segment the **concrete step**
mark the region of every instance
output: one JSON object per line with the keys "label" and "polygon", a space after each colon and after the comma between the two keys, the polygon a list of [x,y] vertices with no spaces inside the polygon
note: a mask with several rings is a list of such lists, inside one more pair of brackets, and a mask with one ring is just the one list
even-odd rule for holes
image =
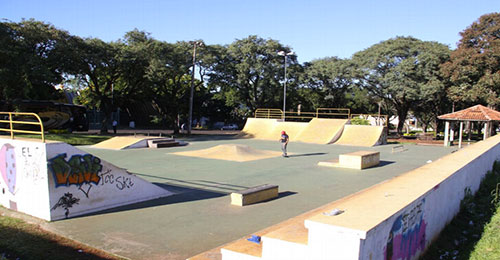
{"label": "concrete step", "polygon": [[148,147],[151,148],[161,148],[179,146],[180,144],[181,143],[172,138],[158,138],[156,139],[148,140]]}

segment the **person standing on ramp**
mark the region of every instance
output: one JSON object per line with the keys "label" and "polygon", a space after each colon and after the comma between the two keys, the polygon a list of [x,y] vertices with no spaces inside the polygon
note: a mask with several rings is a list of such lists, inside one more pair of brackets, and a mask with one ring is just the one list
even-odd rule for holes
{"label": "person standing on ramp", "polygon": [[283,153],[282,156],[284,157],[288,157],[287,154],[287,145],[289,141],[289,136],[285,133],[287,132],[283,131],[281,132],[281,136],[279,140],[279,141],[281,144],[281,149]]}

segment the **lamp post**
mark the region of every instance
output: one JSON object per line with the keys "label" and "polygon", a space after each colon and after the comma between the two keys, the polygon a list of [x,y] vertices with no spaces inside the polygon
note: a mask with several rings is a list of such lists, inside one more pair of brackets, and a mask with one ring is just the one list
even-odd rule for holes
{"label": "lamp post", "polygon": [[286,107],[286,91],[287,75],[286,71],[287,65],[287,57],[295,54],[293,53],[295,52],[290,52],[286,53],[285,51],[279,51],[277,54],[281,56],[284,56],[284,88],[283,107],[283,121],[285,121]]}
{"label": "lamp post", "polygon": [[204,46],[203,42],[199,41],[190,41],[189,43],[193,45],[193,56],[192,61],[193,59],[192,70],[191,87],[190,91],[189,110],[189,115],[188,130],[188,134],[191,134],[192,126],[192,120],[193,106],[194,86],[195,67],[196,59],[196,47],[199,46],[201,47]]}

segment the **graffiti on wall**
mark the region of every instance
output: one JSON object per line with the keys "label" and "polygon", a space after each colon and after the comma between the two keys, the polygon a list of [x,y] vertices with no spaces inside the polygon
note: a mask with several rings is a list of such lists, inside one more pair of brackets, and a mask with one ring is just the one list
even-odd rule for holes
{"label": "graffiti on wall", "polygon": [[67,153],[62,153],[49,160],[48,161],[48,167],[53,175],[56,188],[61,186],[68,187],[75,184],[87,197],[93,184],[98,185],[101,179],[99,174],[103,167],[99,158],[89,154],[76,154],[72,156],[66,161]]}
{"label": "graffiti on wall", "polygon": [[7,186],[8,190],[11,194],[15,194],[16,186],[16,162],[15,151],[14,146],[6,142],[0,149],[0,171],[4,182]]}
{"label": "graffiti on wall", "polygon": [[114,175],[111,169],[105,169],[99,158],[89,154],[77,154],[73,155],[66,161],[67,154],[63,153],[56,156],[48,161],[48,167],[53,175],[56,188],[61,187],[68,187],[72,185],[77,186],[80,191],[88,198],[92,187],[97,186],[111,185],[120,191],[126,189],[132,188],[134,184],[132,177],[120,175]]}
{"label": "graffiti on wall", "polygon": [[123,190],[127,188],[131,188],[134,184],[132,178],[130,177],[120,176],[116,176],[110,172],[106,172],[102,174],[102,182],[101,180],[102,185],[109,184],[114,184],[117,189],[119,190]]}
{"label": "graffiti on wall", "polygon": [[406,211],[397,217],[393,224],[389,234],[386,246],[384,251],[386,260],[407,259],[411,259],[419,250],[423,250],[425,247],[426,237],[425,235],[427,223],[425,221],[423,207],[426,200],[422,200],[409,210]]}
{"label": "graffiti on wall", "polygon": [[70,213],[69,209],[75,204],[79,204],[80,199],[76,197],[73,196],[73,194],[69,193],[65,193],[62,197],[60,197],[58,201],[51,209],[51,210],[55,210],[60,207],[62,207],[65,211],[65,217],[68,218]]}
{"label": "graffiti on wall", "polygon": [[45,156],[42,149],[36,146],[32,147],[27,146],[25,147],[21,147],[20,152],[21,150],[21,156],[24,161],[24,166],[21,172],[22,172],[24,179],[29,180],[35,185],[42,182],[47,178],[43,171],[41,167],[41,162],[45,161]]}

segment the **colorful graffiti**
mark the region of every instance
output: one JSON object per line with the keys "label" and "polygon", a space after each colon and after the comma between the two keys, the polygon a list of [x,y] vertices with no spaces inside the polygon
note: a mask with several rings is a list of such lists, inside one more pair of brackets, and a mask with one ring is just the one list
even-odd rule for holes
{"label": "colorful graffiti", "polygon": [[73,196],[73,194],[69,193],[65,193],[51,209],[51,210],[55,210],[60,207],[62,207],[65,211],[65,217],[68,218],[69,216],[69,208],[70,208],[75,204],[79,204],[80,199],[76,197]]}
{"label": "colorful graffiti", "polygon": [[393,224],[389,234],[384,254],[386,260],[406,259],[411,259],[419,250],[423,250],[425,247],[426,237],[425,233],[427,224],[425,221],[424,216],[423,205],[425,204],[425,200],[423,200],[410,210],[405,212],[397,217]]}
{"label": "colorful graffiti", "polygon": [[15,193],[16,183],[16,162],[15,151],[14,147],[10,144],[6,143],[0,149],[0,169],[2,177],[7,186],[10,193],[13,194]]}
{"label": "colorful graffiti", "polygon": [[48,161],[48,169],[53,173],[56,188],[62,186],[76,185],[80,187],[84,184],[98,184],[101,178],[99,174],[103,167],[99,158],[89,154],[82,155],[78,154],[73,155],[67,162],[65,158],[68,156],[64,153],[56,156]]}

